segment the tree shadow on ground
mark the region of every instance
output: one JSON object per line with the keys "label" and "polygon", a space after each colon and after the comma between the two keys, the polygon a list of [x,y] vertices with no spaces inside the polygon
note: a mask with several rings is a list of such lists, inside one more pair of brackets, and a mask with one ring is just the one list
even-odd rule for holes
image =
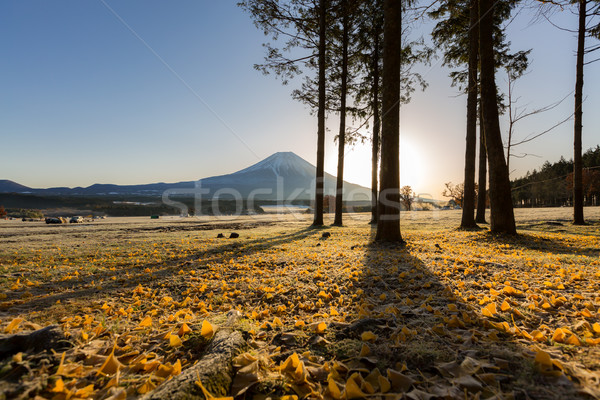
{"label": "tree shadow on ground", "polygon": [[488,318],[481,316],[479,307],[475,308],[465,300],[468,294],[440,279],[439,271],[435,271],[410,252],[410,243],[406,246],[371,243],[367,245],[363,263],[364,270],[352,289],[352,293],[361,293],[362,300],[356,311],[355,320],[346,331],[357,340],[364,339],[363,332],[373,332],[378,338],[369,345],[370,354],[360,359],[357,369],[371,370],[376,367],[381,371],[393,370],[396,377],[392,390],[402,393],[403,398],[417,399],[466,398],[481,398],[552,399],[579,398],[575,386],[563,376],[557,381],[548,379],[536,369],[533,359],[523,353],[528,351],[524,344],[503,329],[505,320],[499,315]]}
{"label": "tree shadow on ground", "polygon": [[568,237],[549,237],[546,235],[533,233],[520,231],[518,235],[501,235],[488,233],[479,239],[490,245],[507,245],[514,249],[538,251],[557,255],[578,256],[597,256],[600,250],[598,243],[595,239],[587,245],[582,245],[582,243],[568,240]]}
{"label": "tree shadow on ground", "polygon": [[[314,240],[317,245],[323,227],[311,227],[271,237],[262,237],[255,239],[246,239],[242,237],[235,239],[223,238],[224,243],[184,256],[171,259],[165,262],[155,262],[136,265],[127,264],[116,266],[112,269],[104,268],[100,272],[89,275],[82,274],[72,279],[62,280],[60,276],[53,280],[47,281],[34,288],[27,288],[27,292],[21,289],[6,291],[4,302],[0,304],[0,310],[4,316],[10,317],[26,311],[40,311],[57,302],[66,303],[73,300],[83,300],[95,298],[108,298],[131,290],[139,285],[147,285],[158,284],[168,278],[176,279],[180,270],[205,269],[211,264],[222,264],[241,257],[247,256],[295,241],[309,239]],[[183,288],[187,284],[182,277],[179,286]],[[172,297],[178,297],[178,293],[174,293]],[[24,297],[24,293],[31,293]]]}

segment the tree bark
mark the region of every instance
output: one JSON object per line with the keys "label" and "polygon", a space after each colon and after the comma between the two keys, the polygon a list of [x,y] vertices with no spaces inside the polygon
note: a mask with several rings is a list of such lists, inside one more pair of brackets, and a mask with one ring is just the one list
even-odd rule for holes
{"label": "tree bark", "polygon": [[574,125],[574,155],[573,178],[573,190],[574,224],[579,225],[585,224],[583,208],[582,162],[582,109],[583,87],[583,75],[586,28],[586,12],[587,0],[579,0],[579,20],[577,50],[575,96]]}
{"label": "tree bark", "polygon": [[481,85],[481,95],[483,110],[483,121],[489,166],[490,207],[491,211],[491,231],[497,233],[516,234],[516,230],[509,177],[505,159],[503,145],[499,123],[497,97],[497,91],[495,81],[495,63],[493,43],[493,0],[480,0],[480,45]]}
{"label": "tree bark", "polygon": [[479,147],[479,161],[478,184],[477,209],[476,220],[477,223],[486,223],[485,215],[486,209],[487,185],[487,158],[485,142],[485,137],[481,115],[481,106],[480,109],[480,127],[479,138],[480,142]]}
{"label": "tree bark", "polygon": [[336,188],[335,211],[335,216],[333,225],[338,226],[342,226],[343,196],[344,155],[345,149],[346,111],[347,84],[348,72],[348,24],[348,14],[346,4],[346,0],[342,0],[341,4],[342,12],[342,23],[343,27],[342,38],[342,63],[341,80],[340,103],[340,122],[338,140],[338,156],[337,177]]}
{"label": "tree bark", "polygon": [[315,205],[313,226],[323,226],[324,176],[325,131],[326,81],[325,73],[326,43],[326,18],[327,0],[320,0],[319,6],[319,37],[318,60],[318,113],[317,150],[315,189]]}
{"label": "tree bark", "polygon": [[400,81],[401,53],[401,2],[397,0],[385,0],[384,5],[383,83],[382,114],[382,127],[381,176],[379,200],[379,218],[375,240],[381,242],[404,242],[400,230],[399,165]]}
{"label": "tree bark", "polygon": [[477,227],[474,217],[475,201],[475,176],[477,125],[477,93],[478,45],[478,32],[476,29],[479,17],[477,0],[471,0],[469,5],[470,11],[469,48],[468,73],[467,123],[466,132],[465,167],[464,172],[464,193],[462,211],[461,228],[465,229],[469,229]]}
{"label": "tree bark", "polygon": [[223,397],[229,394],[234,375],[233,359],[247,345],[240,331],[235,330],[234,326],[241,315],[238,311],[230,311],[225,326],[219,328],[199,361],[186,369],[182,373],[163,383],[155,390],[142,397],[143,400],[160,400],[164,399],[177,400],[185,400],[200,399],[205,397],[200,387],[196,383],[197,379],[201,381],[204,387],[215,397]]}
{"label": "tree bark", "polygon": [[371,189],[372,195],[371,224],[377,223],[378,219],[378,175],[379,165],[380,143],[380,120],[379,97],[379,58],[380,56],[379,29],[375,29],[374,38],[374,46],[372,58],[373,66],[372,100],[373,119],[372,148],[372,176]]}

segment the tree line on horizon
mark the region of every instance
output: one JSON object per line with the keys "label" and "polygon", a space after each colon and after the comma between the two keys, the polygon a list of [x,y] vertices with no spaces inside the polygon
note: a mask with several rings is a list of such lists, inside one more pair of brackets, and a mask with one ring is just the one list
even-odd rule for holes
{"label": "tree line on horizon", "polygon": [[[557,207],[573,205],[573,188],[574,182],[573,171],[574,161],[561,157],[559,161],[552,163],[547,161],[538,169],[527,171],[526,175],[511,182],[512,186],[513,202],[516,207]],[[600,144],[596,148],[587,150],[582,156],[582,174],[583,206],[600,206]]]}
{"label": "tree line on horizon", "polygon": [[[417,63],[429,61],[434,51],[421,40],[408,40],[409,30],[429,17],[436,22],[431,34],[433,42],[443,53],[443,64],[452,68],[452,83],[467,95],[464,186],[461,228],[472,229],[485,222],[486,198],[482,196],[476,201],[476,186],[483,193],[489,192],[491,232],[516,234],[508,161],[498,116],[511,106],[496,86],[495,77],[499,70],[504,70],[513,82],[527,70],[529,50],[512,52],[504,27],[525,3],[514,0],[443,0],[417,3],[409,0],[281,0],[243,0],[237,4],[248,12],[256,25],[271,40],[264,44],[266,51],[265,61],[254,68],[266,74],[275,73],[284,84],[301,75],[304,81],[291,93],[294,98],[308,105],[317,116],[317,149],[314,226],[323,226],[323,191],[325,132],[325,118],[328,113],[339,114],[337,186],[334,225],[342,226],[344,154],[346,145],[357,140],[370,140],[372,144],[372,223],[377,223],[376,241],[403,242],[399,221],[401,198],[399,176],[399,112],[401,104],[409,102],[411,93],[418,87],[426,88],[424,78],[410,69]],[[600,0],[560,0],[538,3],[540,12],[547,14],[549,8],[569,8],[578,15],[575,99],[574,112],[574,156],[572,176],[574,223],[583,225],[583,170],[581,146],[584,56],[600,47],[586,45],[586,39],[600,38]],[[476,184],[476,149],[479,136],[479,176]],[[358,131],[369,125],[372,136],[364,137]],[[359,128],[352,128],[347,121],[361,121]]]}

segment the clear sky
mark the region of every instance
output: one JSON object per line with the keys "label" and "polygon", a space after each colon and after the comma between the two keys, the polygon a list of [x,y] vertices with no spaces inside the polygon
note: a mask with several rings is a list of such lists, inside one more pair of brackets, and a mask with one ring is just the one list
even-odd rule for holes
{"label": "clear sky", "polygon": [[[290,98],[291,89],[272,76],[263,76],[251,66],[263,60],[265,38],[235,1],[180,0],[176,1],[132,0],[126,2],[111,0],[7,0],[0,2],[0,179],[9,179],[31,187],[86,186],[96,183],[134,184],[190,180],[237,171],[278,151],[293,151],[314,164],[316,145],[316,117],[303,105]],[[416,191],[440,198],[445,181],[463,181],[466,98],[449,86],[448,72],[435,59],[432,66],[419,66],[430,86],[424,93],[415,93],[412,102],[401,109],[401,185],[412,185]],[[517,139],[545,129],[572,114],[576,37],[542,22],[531,25],[531,13],[523,13],[509,28],[509,38],[515,50],[533,48],[531,72],[516,83],[519,106],[532,110],[570,96],[562,105],[551,112],[526,120],[515,127]],[[554,162],[562,155],[572,158],[572,120],[546,136],[514,150],[535,155],[511,160],[512,177],[517,177],[549,160]],[[600,107],[598,63],[585,68],[584,150],[600,143]],[[370,185],[370,153],[369,144],[350,149],[346,161],[347,181]],[[335,174],[337,151],[334,142],[337,118],[329,117],[325,170]],[[576,16],[567,11],[555,17],[564,26],[576,27]],[[500,74],[496,80],[501,90],[506,88],[506,79]]]}

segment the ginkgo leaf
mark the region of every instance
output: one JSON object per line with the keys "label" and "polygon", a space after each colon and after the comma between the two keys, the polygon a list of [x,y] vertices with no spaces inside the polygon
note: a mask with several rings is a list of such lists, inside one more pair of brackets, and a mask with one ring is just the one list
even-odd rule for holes
{"label": "ginkgo leaf", "polygon": [[500,307],[500,310],[503,312],[505,312],[511,309],[511,307],[509,303],[505,300],[504,300]]}
{"label": "ginkgo leaf", "polygon": [[178,335],[172,335],[172,333],[169,337],[169,343],[170,347],[178,347],[182,345],[183,343],[181,339]]}
{"label": "ginkgo leaf", "polygon": [[113,350],[102,365],[97,371],[96,375],[112,375],[119,371],[123,366],[114,355],[114,347]]}
{"label": "ginkgo leaf", "polygon": [[319,322],[315,327],[315,333],[319,334],[323,334],[326,330],[327,328],[327,324],[324,322]]}
{"label": "ginkgo leaf", "polygon": [[361,347],[360,354],[359,352],[359,357],[365,357],[370,355],[371,354],[371,350],[370,350],[369,346],[363,343]]}
{"label": "ginkgo leaf", "polygon": [[389,380],[385,377],[381,375],[378,377],[378,381],[381,393],[385,393],[389,392],[391,388],[391,384]]}
{"label": "ginkgo leaf", "polygon": [[156,384],[149,378],[144,383],[137,388],[137,392],[140,394],[145,394],[155,389],[156,388]]}
{"label": "ginkgo leaf", "polygon": [[300,363],[300,360],[298,355],[295,351],[293,354],[289,356],[279,368],[282,371],[295,371],[297,367]]}
{"label": "ginkgo leaf", "polygon": [[561,328],[557,328],[554,333],[552,337],[552,340],[556,342],[562,342],[564,341],[566,337],[566,333]]}
{"label": "ginkgo leaf", "polygon": [[4,330],[4,333],[11,334],[15,332],[18,328],[20,324],[24,321],[22,318],[14,318],[7,326]]}
{"label": "ginkgo leaf", "polygon": [[183,323],[179,330],[177,334],[178,336],[182,337],[187,334],[192,332],[192,329],[185,323]]}
{"label": "ginkgo leaf", "polygon": [[494,302],[490,303],[485,307],[484,306],[481,310],[482,314],[483,315],[487,317],[494,317],[497,312],[496,305]]}
{"label": "ginkgo leaf", "polygon": [[371,331],[366,331],[361,334],[361,340],[365,342],[373,342],[377,340],[377,335],[376,335]]}
{"label": "ginkgo leaf", "polygon": [[55,393],[60,393],[64,392],[66,388],[65,387],[63,380],[60,378],[58,379],[57,379],[54,386],[54,387],[50,390]]}
{"label": "ginkgo leaf", "polygon": [[366,398],[367,394],[363,392],[354,379],[349,379],[346,384],[343,396],[345,393],[345,398],[349,400],[354,399],[362,398]]}
{"label": "ginkgo leaf", "polygon": [[567,344],[569,344],[577,346],[581,346],[581,342],[579,338],[575,335],[573,334],[569,336],[569,337],[566,341]]}
{"label": "ginkgo leaf", "polygon": [[395,370],[389,369],[387,371],[387,377],[391,384],[392,388],[394,392],[403,393],[407,392],[414,383],[415,381],[411,378]]}
{"label": "ginkgo leaf", "polygon": [[152,326],[152,319],[150,316],[146,316],[139,324],[138,327],[143,328],[147,328]]}
{"label": "ginkgo leaf", "polygon": [[337,400],[341,399],[342,395],[340,390],[336,382],[332,378],[328,378],[328,389],[329,393],[333,399]]}
{"label": "ginkgo leaf", "polygon": [[536,348],[536,353],[534,361],[544,367],[548,368],[552,368],[552,364],[553,365],[551,356],[546,352],[538,348],[537,350]]}
{"label": "ginkgo leaf", "polygon": [[207,339],[211,339],[215,332],[213,325],[211,324],[206,320],[205,319],[202,323],[201,332],[201,336],[205,337]]}
{"label": "ginkgo leaf", "polygon": [[94,386],[95,385],[91,384],[82,388],[77,390],[73,395],[77,398],[83,398],[83,399],[91,397],[94,391]]}

